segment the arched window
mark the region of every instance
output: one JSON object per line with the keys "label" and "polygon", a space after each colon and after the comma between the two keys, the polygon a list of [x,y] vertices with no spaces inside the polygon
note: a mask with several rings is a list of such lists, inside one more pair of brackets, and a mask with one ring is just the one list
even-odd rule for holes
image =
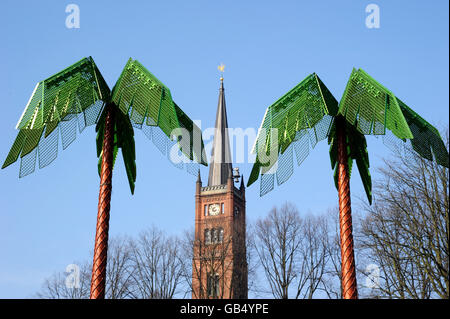
{"label": "arched window", "polygon": [[218,229],[214,228],[212,230],[212,241],[213,243],[217,243],[218,241],[219,233]]}
{"label": "arched window", "polygon": [[219,228],[218,242],[221,243],[223,242],[224,231],[223,228]]}
{"label": "arched window", "polygon": [[210,244],[211,242],[211,233],[209,229],[205,229],[204,233],[205,243],[206,244]]}
{"label": "arched window", "polygon": [[216,298],[220,296],[220,278],[218,274],[214,274],[208,273],[207,276],[207,293],[209,297]]}

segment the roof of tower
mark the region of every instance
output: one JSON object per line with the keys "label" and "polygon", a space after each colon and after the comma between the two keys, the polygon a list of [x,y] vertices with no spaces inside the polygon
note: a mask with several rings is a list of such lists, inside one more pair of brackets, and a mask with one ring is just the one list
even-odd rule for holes
{"label": "roof of tower", "polygon": [[208,179],[208,186],[219,185],[226,184],[229,174],[232,174],[231,154],[228,130],[228,125],[226,107],[224,90],[223,79],[222,77],[220,87],[215,126],[215,131]]}

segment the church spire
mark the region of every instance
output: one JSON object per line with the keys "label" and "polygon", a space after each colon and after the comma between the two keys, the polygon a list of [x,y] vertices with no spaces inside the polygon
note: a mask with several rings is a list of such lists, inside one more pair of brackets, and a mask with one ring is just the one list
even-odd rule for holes
{"label": "church spire", "polygon": [[[230,146],[228,131],[228,126],[224,91],[223,80],[223,74],[220,80],[221,80],[215,126],[215,132],[211,157],[208,181],[208,186],[226,184],[229,174],[232,174],[232,170]],[[223,72],[224,65],[219,66],[219,70]]]}

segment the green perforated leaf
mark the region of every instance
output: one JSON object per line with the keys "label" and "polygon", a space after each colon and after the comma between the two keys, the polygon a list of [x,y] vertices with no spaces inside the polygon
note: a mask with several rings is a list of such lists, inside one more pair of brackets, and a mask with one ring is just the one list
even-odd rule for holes
{"label": "green perforated leaf", "polygon": [[[174,103],[169,89],[151,73],[136,60],[129,59],[122,73],[113,90],[112,99],[123,113],[129,116],[134,127],[141,128],[164,154],[168,152],[172,143],[180,129],[186,130],[190,138],[177,138],[176,141],[181,151],[188,159],[202,164],[207,165],[205,152],[200,130],[186,114]],[[159,127],[166,137],[166,138],[154,131],[155,127],[149,131],[148,126]],[[194,169],[190,172],[196,174]]]}
{"label": "green perforated leaf", "polygon": [[397,99],[404,116],[413,135],[413,139],[410,140],[412,149],[422,157],[433,161],[433,154],[436,161],[439,165],[449,168],[449,155],[446,147],[442,139],[438,130],[422,118],[399,99]]}
{"label": "green perforated leaf", "polygon": [[362,70],[353,69],[345,91],[339,107],[339,114],[344,116],[349,123],[356,126],[359,132],[366,135],[383,135],[387,134],[386,130],[391,131],[402,143],[404,148],[410,148],[418,154],[426,159],[433,160],[433,155],[437,163],[445,167],[449,166],[449,156],[438,130],[417,114],[391,92],[375,80]]}
{"label": "green perforated leaf", "polygon": [[[137,61],[130,59],[115,86],[112,94],[91,57],[85,58],[47,79],[37,84],[17,125],[19,133],[2,167],[4,168],[21,158],[20,169],[20,177],[32,173],[35,169],[37,158],[41,168],[51,163],[57,156],[60,135],[63,149],[67,147],[76,139],[77,126],[80,133],[85,127],[96,123],[97,138],[96,143],[99,171],[101,167],[106,107],[113,108],[115,115],[114,128],[113,166],[120,148],[121,150],[131,191],[133,194],[136,180],[135,147],[133,126],[141,129],[163,153],[170,157],[174,145],[191,161],[207,165],[201,131],[185,113],[173,102],[170,90],[166,87]],[[194,175],[198,172],[197,163],[183,162],[173,164],[179,168],[184,165],[189,173]],[[180,130],[188,134],[178,134]]]}
{"label": "green perforated leaf", "polygon": [[303,161],[317,142],[326,138],[332,123],[332,119],[338,110],[336,100],[316,74],[311,74],[268,108],[258,133],[253,150],[256,154],[256,160],[249,178],[248,186],[255,182],[261,174],[261,196],[273,189],[276,174],[278,186],[283,183],[293,174],[293,156],[295,150],[298,166]]}
{"label": "green perforated leaf", "polygon": [[175,102],[174,104],[175,108],[178,119],[180,124],[180,128],[185,129],[189,133],[189,137],[182,138],[179,140],[180,148],[183,152],[190,160],[199,162],[204,165],[207,165],[206,155],[202,138],[202,133],[200,129],[181,109]]}
{"label": "green perforated leaf", "polygon": [[334,172],[335,183],[337,188],[337,145],[334,121],[341,117],[345,118],[345,125],[349,175],[351,175],[354,160],[357,165],[368,200],[372,201],[372,187],[369,160],[365,135],[381,135],[386,146],[392,144],[391,136],[395,136],[394,146],[402,145],[405,150],[412,151],[427,159],[432,160],[445,167],[449,167],[449,154],[438,131],[430,124],[413,111],[392,93],[362,70],[353,69],[338,109],[336,100],[315,74],[309,76],[266,110],[253,150],[256,154],[256,160],[249,177],[248,186],[254,183],[261,175],[260,194],[262,196],[274,188],[275,176],[279,185],[287,180],[293,173],[293,154],[295,150],[298,166],[308,155],[310,150],[319,141],[328,136],[331,165]]}
{"label": "green perforated leaf", "polygon": [[365,135],[384,135],[387,129],[389,130],[400,139],[410,139],[413,137],[394,94],[373,79],[361,69],[357,70],[353,69],[339,106],[339,114],[343,115],[350,124],[355,125],[360,132]]}
{"label": "green perforated leaf", "polygon": [[63,149],[67,148],[76,137],[77,125],[80,132],[87,126],[95,124],[104,102],[108,101],[110,97],[110,91],[92,58],[88,57],[83,59],[60,72],[38,83],[33,92],[22,115],[17,123],[17,127],[20,131],[2,167],[3,169],[15,162],[21,156],[21,162],[20,177],[27,175],[34,171],[36,158],[39,158],[39,164],[41,168],[51,163],[57,156],[59,135],[61,135]]}

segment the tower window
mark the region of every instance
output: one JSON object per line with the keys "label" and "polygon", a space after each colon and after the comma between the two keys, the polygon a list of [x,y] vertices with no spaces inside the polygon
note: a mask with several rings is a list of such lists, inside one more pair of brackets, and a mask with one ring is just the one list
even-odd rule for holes
{"label": "tower window", "polygon": [[208,273],[207,278],[207,292],[209,297],[216,298],[219,296],[220,292],[220,281],[219,276],[218,274],[214,274]]}
{"label": "tower window", "polygon": [[209,229],[205,229],[204,233],[205,243],[206,244],[210,244],[211,242],[211,233]]}
{"label": "tower window", "polygon": [[213,243],[217,243],[218,241],[218,229],[212,229],[212,237]]}
{"label": "tower window", "polygon": [[221,206],[221,213],[224,214],[224,203],[222,203]]}
{"label": "tower window", "polygon": [[207,205],[204,205],[204,216],[207,216],[208,214],[208,212]]}
{"label": "tower window", "polygon": [[218,242],[221,243],[223,242],[223,238],[224,232],[223,228],[219,228],[219,231]]}
{"label": "tower window", "polygon": [[210,230],[208,229],[205,230],[205,244],[213,244],[222,243],[223,241],[224,232],[223,228],[219,227],[221,228],[214,228]]}

